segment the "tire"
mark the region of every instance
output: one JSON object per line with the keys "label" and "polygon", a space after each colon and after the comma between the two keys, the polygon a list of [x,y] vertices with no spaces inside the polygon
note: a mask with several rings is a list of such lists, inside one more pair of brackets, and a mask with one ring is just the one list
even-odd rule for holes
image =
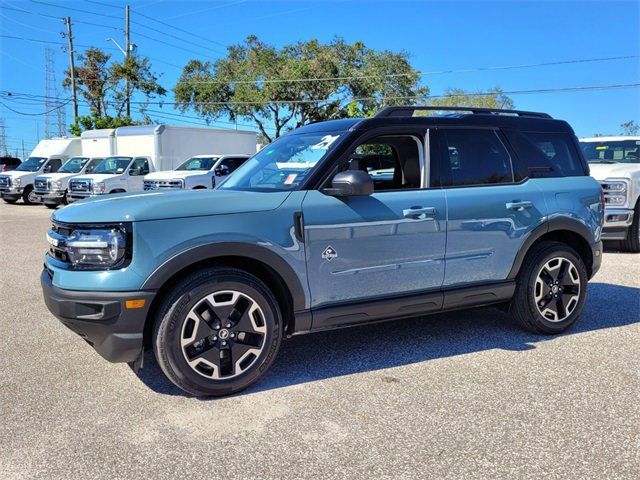
{"label": "tire", "polygon": [[[223,396],[241,391],[260,379],[276,358],[283,335],[282,318],[278,303],[273,294],[263,282],[247,272],[232,268],[213,267],[196,271],[171,288],[158,310],[153,333],[153,347],[156,358],[162,370],[170,381],[183,390],[195,396]],[[240,316],[233,312],[244,312]]]}
{"label": "tire", "polygon": [[56,209],[57,207],[57,205],[55,204],[45,204],[45,206],[49,209]]}
{"label": "tire", "polygon": [[17,198],[13,199],[3,198],[4,201],[9,204],[14,204],[16,203],[18,199]]}
{"label": "tire", "polygon": [[32,186],[27,186],[23,192],[22,197],[23,203],[26,205],[32,205],[36,203],[36,202],[31,201],[29,198],[30,194],[34,191]]}
{"label": "tire", "polygon": [[636,204],[634,211],[634,216],[632,224],[629,229],[627,233],[627,237],[620,242],[623,250],[629,252],[636,253],[640,253],[640,199]]}
{"label": "tire", "polygon": [[509,306],[509,312],[522,327],[532,332],[546,334],[557,334],[566,330],[574,324],[582,311],[586,297],[588,276],[586,266],[575,250],[563,243],[551,241],[543,241],[533,247],[527,255],[517,278],[515,292]]}

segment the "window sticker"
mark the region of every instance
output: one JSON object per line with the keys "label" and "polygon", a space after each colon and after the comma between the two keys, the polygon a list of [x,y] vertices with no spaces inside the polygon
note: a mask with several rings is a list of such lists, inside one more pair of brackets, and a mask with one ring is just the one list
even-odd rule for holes
{"label": "window sticker", "polygon": [[295,173],[293,173],[288,175],[284,182],[285,185],[290,185],[294,182],[298,175]]}
{"label": "window sticker", "polygon": [[326,150],[340,137],[337,135],[333,136],[331,135],[327,135],[323,137],[322,137],[321,141],[316,144],[309,147],[313,150]]}

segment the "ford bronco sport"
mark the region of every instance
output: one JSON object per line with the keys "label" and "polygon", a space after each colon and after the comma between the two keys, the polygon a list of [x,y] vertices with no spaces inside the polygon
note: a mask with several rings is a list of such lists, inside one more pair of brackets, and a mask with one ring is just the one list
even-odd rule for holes
{"label": "ford bronco sport", "polygon": [[[274,360],[283,338],[304,333],[475,306],[496,305],[505,308],[521,326],[538,333],[558,334],[575,323],[584,306],[588,281],[601,266],[603,206],[601,186],[592,177],[570,125],[542,113],[464,108],[388,107],[373,118],[336,120],[308,125],[285,135],[252,157],[216,190],[141,193],[73,204],[54,213],[48,236],[50,247],[40,279],[48,309],[108,360],[142,367],[143,351],[151,347],[163,371],[174,384],[193,395],[214,396],[237,393],[262,377]],[[425,116],[431,109],[449,113]],[[545,154],[551,144],[554,154]]]}

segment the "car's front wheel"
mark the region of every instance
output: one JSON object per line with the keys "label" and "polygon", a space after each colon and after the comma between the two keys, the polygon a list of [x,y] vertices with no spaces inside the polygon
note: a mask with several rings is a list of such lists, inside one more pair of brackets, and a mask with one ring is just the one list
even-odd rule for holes
{"label": "car's front wheel", "polygon": [[275,359],[282,339],[282,319],[278,304],[273,294],[263,282],[256,277],[242,270],[218,267],[200,270],[188,276],[171,289],[158,312],[154,330],[154,350],[159,365],[168,378],[181,389],[196,396],[218,396],[231,394],[244,389],[261,378]]}
{"label": "car's front wheel", "polygon": [[586,267],[580,256],[569,246],[560,242],[544,241],[534,246],[527,256],[518,276],[514,295],[509,307],[510,314],[525,328],[536,333],[556,334],[564,331],[574,324],[583,309],[586,297],[588,276]]}
{"label": "car's front wheel", "polygon": [[37,203],[38,198],[34,191],[32,186],[27,186],[24,191],[22,195],[22,199],[24,204],[28,205],[32,205],[36,203]]}

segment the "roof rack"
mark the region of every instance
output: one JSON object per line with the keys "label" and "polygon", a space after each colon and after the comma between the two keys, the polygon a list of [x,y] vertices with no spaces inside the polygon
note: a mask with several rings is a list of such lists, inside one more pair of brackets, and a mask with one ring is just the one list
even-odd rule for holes
{"label": "roof rack", "polygon": [[457,111],[470,112],[473,114],[485,114],[500,115],[507,114],[528,117],[544,118],[551,119],[552,117],[545,113],[517,110],[499,109],[456,106],[391,106],[383,108],[374,117],[395,117],[414,116],[415,111]]}

